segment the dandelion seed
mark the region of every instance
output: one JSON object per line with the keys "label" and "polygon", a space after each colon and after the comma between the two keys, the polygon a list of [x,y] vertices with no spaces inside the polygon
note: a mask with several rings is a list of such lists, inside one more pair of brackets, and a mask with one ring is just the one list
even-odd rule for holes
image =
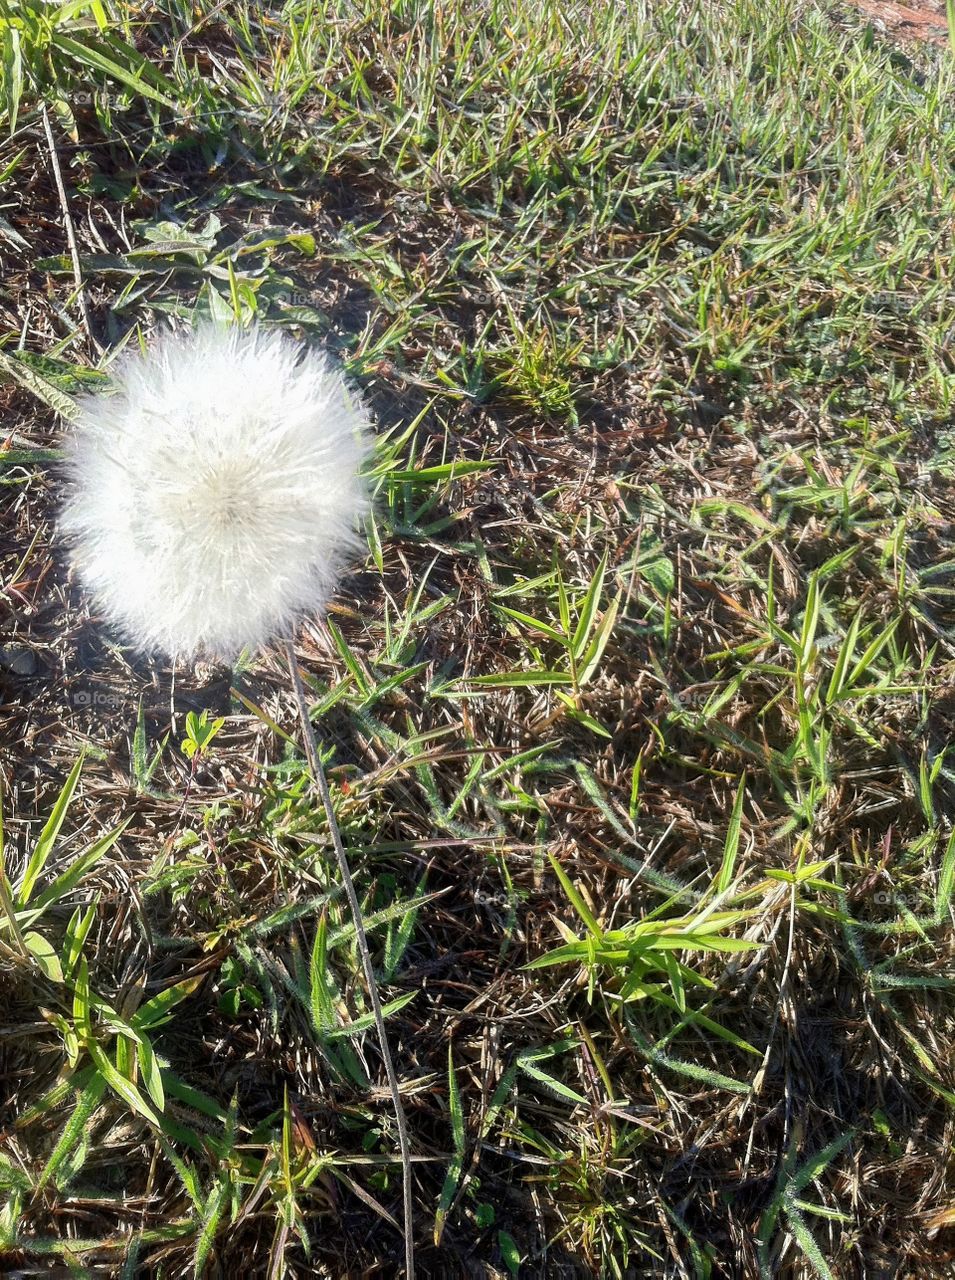
{"label": "dandelion seed", "polygon": [[358,469],[369,448],[368,416],[323,354],[302,350],[282,332],[206,326],[188,334],[163,336],[151,350],[122,358],[114,374],[114,392],[83,397],[67,451],[68,495],[61,512],[61,529],[72,543],[74,564],[99,609],[138,647],[189,659],[202,654],[226,659],[291,631],[303,615],[322,611],[349,556],[357,547],[356,525],[369,504]]}

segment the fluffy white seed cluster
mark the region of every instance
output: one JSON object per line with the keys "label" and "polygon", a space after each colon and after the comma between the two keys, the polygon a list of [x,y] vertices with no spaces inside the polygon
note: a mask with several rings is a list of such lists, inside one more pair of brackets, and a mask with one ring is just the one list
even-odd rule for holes
{"label": "fluffy white seed cluster", "polygon": [[322,354],[302,348],[282,332],[209,326],[185,334],[164,336],[145,354],[127,355],[116,364],[113,392],[84,397],[67,452],[68,495],[61,511],[61,528],[72,544],[74,564],[98,607],[137,647],[178,657],[230,657],[290,631],[301,616],[323,610],[347,557],[357,549],[356,527],[369,501],[358,472],[371,440],[364,408]]}

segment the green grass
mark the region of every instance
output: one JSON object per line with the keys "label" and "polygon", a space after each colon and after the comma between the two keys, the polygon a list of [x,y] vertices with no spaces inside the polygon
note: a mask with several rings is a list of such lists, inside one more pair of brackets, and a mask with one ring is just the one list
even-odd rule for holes
{"label": "green grass", "polygon": [[[400,1254],[401,1165],[355,939],[307,773],[282,664],[271,654],[173,673],[121,648],[71,584],[53,534],[58,437],[75,393],[108,377],[112,352],[175,316],[257,318],[329,346],[368,396],[380,429],[367,560],[341,586],[324,651],[304,632],[299,650],[369,931],[413,1139],[417,1258],[421,1275],[791,1277],[948,1275],[955,1103],[952,945],[955,382],[953,58],[947,49],[895,50],[851,11],[805,1],[613,6],[485,3],[73,4],[1,3],[0,332],[4,844],[0,878],[0,1268],[91,1276],[390,1274]],[[46,109],[68,198],[91,333],[85,332],[42,113]]]}

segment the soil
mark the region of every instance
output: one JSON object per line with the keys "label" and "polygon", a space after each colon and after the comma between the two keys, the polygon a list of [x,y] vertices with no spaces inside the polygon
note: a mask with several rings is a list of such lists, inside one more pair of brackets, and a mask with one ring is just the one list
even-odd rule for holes
{"label": "soil", "polygon": [[926,40],[938,44],[946,44],[948,40],[946,13],[944,0],[911,0],[908,4],[896,3],[892,0],[853,0],[854,4],[871,20],[874,27],[902,40]]}

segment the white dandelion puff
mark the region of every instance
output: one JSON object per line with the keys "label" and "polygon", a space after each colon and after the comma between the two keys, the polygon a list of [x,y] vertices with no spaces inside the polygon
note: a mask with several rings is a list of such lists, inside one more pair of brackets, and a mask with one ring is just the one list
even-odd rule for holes
{"label": "white dandelion puff", "polygon": [[302,349],[281,331],[206,326],[182,335],[166,335],[145,353],[122,357],[113,375],[114,392],[81,397],[74,432],[67,442],[68,493],[59,517],[80,576],[99,609],[138,647],[179,657],[212,656],[226,658],[290,632],[302,616],[323,610],[347,559],[358,547],[356,528],[369,500],[358,470],[371,445],[367,414],[322,353]]}
{"label": "white dandelion puff", "polygon": [[82,397],[66,448],[68,492],[60,514],[60,529],[72,542],[74,564],[100,609],[141,649],[163,651],[174,658],[205,654],[224,657],[283,637],[310,770],[324,808],[353,921],[397,1124],[402,1173],[406,1277],[415,1273],[410,1139],[358,896],[352,879],[291,638],[300,616],[323,609],[348,556],[358,547],[356,527],[369,502],[358,469],[370,450],[371,433],[364,409],[322,354],[302,351],[281,332],[204,327],[183,336],[166,336],[144,355],[129,355],[117,363],[113,393]]}

